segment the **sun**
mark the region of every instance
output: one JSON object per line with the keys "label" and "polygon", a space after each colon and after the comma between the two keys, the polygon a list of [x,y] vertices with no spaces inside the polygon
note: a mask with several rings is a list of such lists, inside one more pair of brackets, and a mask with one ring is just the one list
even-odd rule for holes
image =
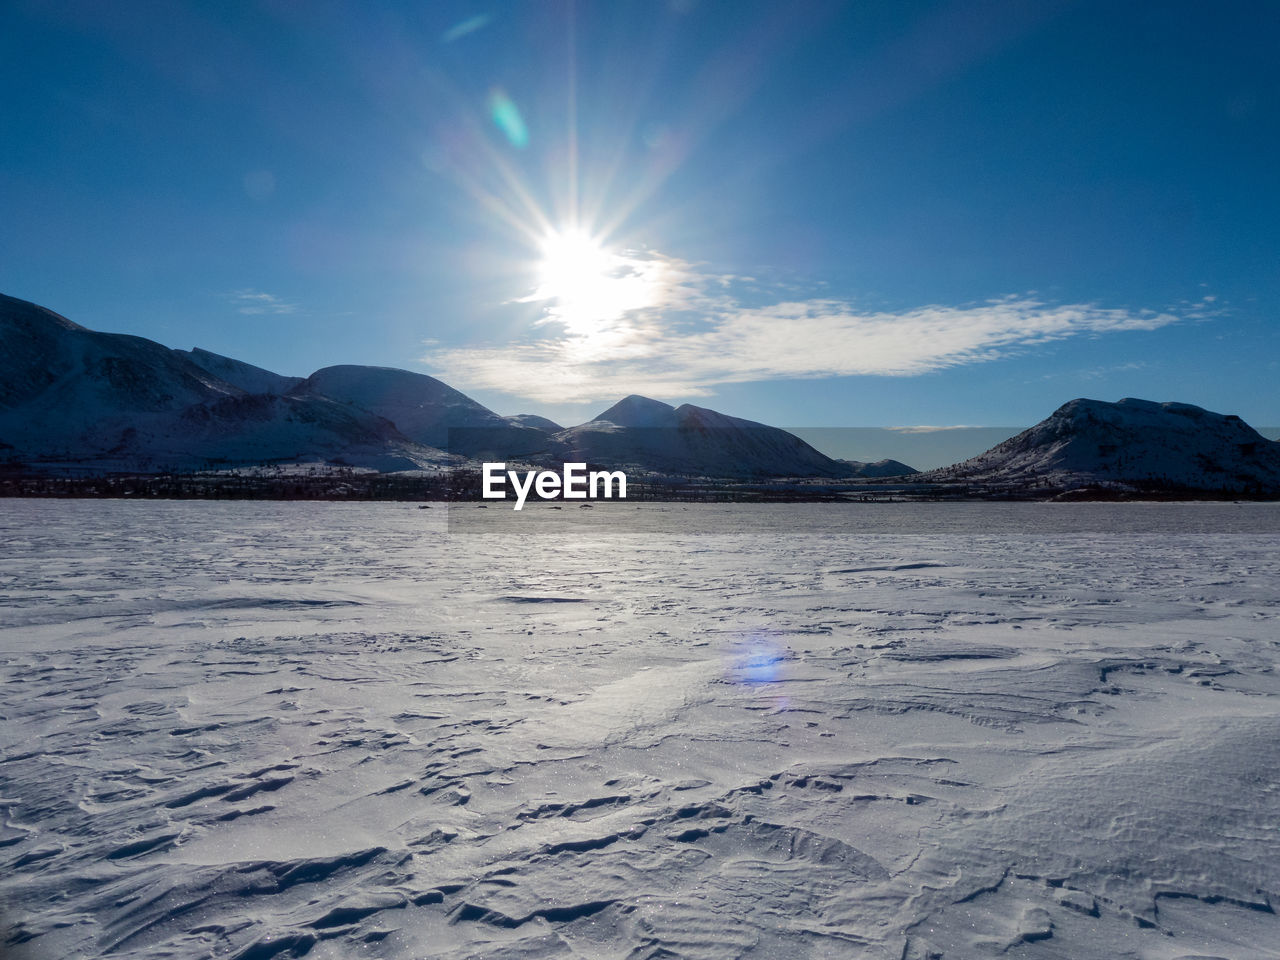
{"label": "sun", "polygon": [[569,332],[581,335],[596,333],[629,311],[647,306],[652,298],[651,283],[632,259],[610,248],[588,231],[578,228],[548,231],[540,243],[540,258],[537,264],[537,289],[527,300],[546,302],[546,319],[563,323]]}
{"label": "sun", "polygon": [[550,312],[572,328],[587,328],[606,319],[613,311],[612,297],[617,293],[614,275],[614,255],[585,230],[569,229],[549,232],[541,244],[541,259],[538,265],[538,299],[550,301]]}
{"label": "sun", "polygon": [[598,241],[581,229],[548,232],[541,244],[541,259],[539,265],[539,289],[548,299],[565,300],[580,300],[598,295],[607,284],[614,267],[612,254]]}

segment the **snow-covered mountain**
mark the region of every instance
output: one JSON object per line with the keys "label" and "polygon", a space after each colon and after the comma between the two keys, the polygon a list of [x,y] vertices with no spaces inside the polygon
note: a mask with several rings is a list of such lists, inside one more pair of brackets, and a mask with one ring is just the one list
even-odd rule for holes
{"label": "snow-covered mountain", "polygon": [[96,416],[95,408],[107,411],[126,409],[141,412],[155,412],[179,409],[184,406],[236,392],[235,388],[190,362],[186,357],[143,337],[93,332],[43,307],[0,294],[0,365],[0,409],[11,410],[41,399],[45,408],[60,419],[70,415]]}
{"label": "snow-covered mountain", "polygon": [[675,406],[638,395],[630,395],[621,400],[583,426],[606,423],[625,428],[654,429],[675,429],[680,425]]}
{"label": "snow-covered mountain", "polygon": [[900,461],[892,459],[883,459],[872,462],[867,462],[842,459],[838,461],[849,465],[853,476],[861,478],[883,478],[916,475],[919,471]]}
{"label": "snow-covered mountain", "polygon": [[[36,304],[0,294],[0,461],[44,469],[77,468],[98,471],[160,471],[249,464],[327,462],[387,471],[439,466],[455,461],[448,452],[482,460],[575,461],[665,475],[738,479],[800,477],[844,479],[902,476],[915,472],[899,461],[865,462],[831,459],[788,431],[687,404],[678,407],[642,396],[628,396],[586,423],[566,429],[538,415],[502,416],[434,377],[391,368],[344,365],[323,368],[302,380],[200,349],[174,350],[141,337],[94,332]],[[967,462],[917,475],[919,480],[1066,490],[1084,487],[1280,494],[1280,443],[1265,438],[1239,419],[1185,404],[1126,399],[1116,403],[1079,399],[1067,403],[1046,420]]]}
{"label": "snow-covered mountain", "polygon": [[231,384],[250,394],[269,394],[280,395],[287,394],[304,382],[303,378],[284,376],[259,367],[196,347],[189,351],[173,351],[185,356],[202,369],[223,381]]}
{"label": "snow-covered mountain", "polygon": [[400,433],[414,442],[472,457],[506,457],[530,454],[546,449],[547,431],[503,417],[436,378],[395,368],[349,365],[337,365],[318,370],[295,388],[294,395],[323,397],[373,413],[392,422]]}
{"label": "snow-covered mountain", "polygon": [[1080,398],[1066,403],[1045,420],[973,459],[921,475],[921,479],[942,481],[961,480],[990,484],[1070,489],[1088,486],[1112,486],[1131,489],[1158,488],[1247,493],[1280,491],[1280,443],[1266,439],[1237,416],[1214,413],[1187,403],[1162,403],[1130,398],[1114,403]]}
{"label": "snow-covered mountain", "polygon": [[[408,440],[382,417],[317,396],[284,396],[253,393],[210,372],[187,354],[140,337],[94,332],[35,304],[0,294],[0,458],[36,466],[135,471],[189,470],[206,466],[272,462],[332,461],[384,470],[415,468],[446,462],[443,452]],[[257,368],[211,354],[205,356],[229,361],[228,371],[238,379]]]}
{"label": "snow-covered mountain", "polygon": [[784,430],[688,404],[678,407],[632,394],[589,422],[561,431],[552,438],[554,455],[559,459],[584,461],[594,465],[637,468],[663,474],[740,479],[780,477],[813,477],[836,478],[853,475],[849,464],[833,460]]}
{"label": "snow-covered mountain", "polygon": [[806,477],[838,478],[859,475],[861,467],[829,458],[788,432],[691,405],[678,407],[635,395],[624,399],[588,423],[567,429],[535,414],[505,418],[434,377],[391,368],[344,365],[323,368],[305,379],[290,377],[202,349],[174,350],[144,338],[95,332],[32,303],[0,295],[0,459],[45,469],[76,468],[100,471],[182,471],[212,466],[321,461],[390,471],[450,463],[449,453],[485,460],[579,460],[666,474],[731,478]]}
{"label": "snow-covered mountain", "polygon": [[556,433],[566,428],[559,424],[545,417],[533,414],[519,414],[506,418],[511,422],[520,426],[532,428],[547,433]]}

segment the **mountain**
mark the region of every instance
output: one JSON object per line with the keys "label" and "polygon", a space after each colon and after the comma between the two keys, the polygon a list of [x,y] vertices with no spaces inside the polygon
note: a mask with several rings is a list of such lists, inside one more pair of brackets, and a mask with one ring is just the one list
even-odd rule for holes
{"label": "mountain", "polygon": [[592,422],[613,424],[618,427],[649,429],[676,429],[680,423],[675,408],[666,403],[637,395],[630,395],[617,403],[596,417]]}
{"label": "mountain", "polygon": [[884,459],[873,462],[866,462],[842,459],[838,462],[848,464],[852,472],[851,476],[862,478],[883,478],[913,475],[921,472],[895,459]]}
{"label": "mountain", "polygon": [[919,479],[1067,489],[1096,486],[1135,490],[1176,490],[1237,493],[1280,492],[1280,443],[1264,438],[1237,416],[1215,413],[1190,404],[1127,399],[1114,403],[1078,398],[1067,403],[1042,422],[982,454],[958,464],[921,475]]}
{"label": "mountain", "polygon": [[194,364],[224,382],[229,383],[250,394],[269,394],[280,395],[287,394],[303,382],[303,378],[284,376],[250,364],[201,349],[197,347],[189,351],[172,351],[188,358]]}
{"label": "mountain", "polygon": [[145,452],[157,449],[181,456],[180,465],[199,461],[213,466],[280,462],[299,463],[322,462],[368,468],[384,472],[441,466],[450,460],[442,451],[407,440],[389,421],[363,410],[353,409],[324,397],[299,397],[268,394],[242,394],[188,407],[177,417],[177,432],[167,429],[150,435],[141,429],[123,449]]}
{"label": "mountain", "polygon": [[295,389],[295,395],[325,397],[375,414],[392,422],[400,433],[415,442],[466,456],[485,459],[528,455],[546,449],[547,434],[545,430],[517,423],[490,410],[471,398],[433,377],[394,368],[350,365],[325,367],[314,373]]}
{"label": "mountain", "polygon": [[392,368],[345,365],[326,367],[303,379],[289,377],[202,349],[174,350],[142,337],[92,331],[36,304],[0,294],[0,460],[42,470],[161,472],[256,464],[326,462],[387,471],[439,467],[457,460],[450,453],[481,460],[574,461],[659,475],[744,480],[787,478],[854,479],[912,475],[916,481],[1055,491],[1102,487],[1122,492],[1160,491],[1280,495],[1280,442],[1268,440],[1236,416],[1217,414],[1186,403],[1074,399],[1035,426],[960,464],[919,474],[896,459],[870,463],[829,458],[790,432],[689,404],[678,406],[632,394],[586,423],[566,429],[542,416],[501,416],[437,378]]}
{"label": "mountain", "polygon": [[565,429],[563,426],[545,417],[532,414],[519,414],[506,418],[511,422],[517,425],[534,429],[547,433],[556,433]]}
{"label": "mountain", "polygon": [[[189,470],[206,466],[288,461],[329,460],[386,470],[419,467],[445,462],[445,454],[405,439],[390,423],[364,410],[352,410],[324,397],[253,394],[198,365],[191,355],[140,337],[94,332],[38,305],[0,294],[0,453],[5,459],[47,468],[134,471]],[[234,375],[258,369],[242,363]]]}
{"label": "mountain", "polygon": [[[180,409],[186,405],[237,391],[175,352],[143,337],[93,332],[44,307],[0,294],[0,340],[5,346],[0,358],[0,411],[16,410],[39,399],[58,416],[76,415],[91,416],[94,407],[150,412]],[[39,417],[39,409],[28,411]]]}
{"label": "mountain", "polygon": [[851,466],[827,457],[787,431],[687,404],[678,407],[632,394],[588,422],[562,431],[552,437],[552,454],[562,461],[584,461],[592,465],[638,469],[666,475],[745,479],[791,477],[850,477]]}

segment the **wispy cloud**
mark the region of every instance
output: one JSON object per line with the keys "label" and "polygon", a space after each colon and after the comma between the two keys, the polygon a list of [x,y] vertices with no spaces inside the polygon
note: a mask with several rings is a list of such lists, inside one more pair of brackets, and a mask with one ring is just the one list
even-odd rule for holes
{"label": "wispy cloud", "polygon": [[959,424],[961,425],[922,425],[892,426],[884,428],[897,433],[910,435],[919,434],[929,434],[956,430],[989,429],[976,425]]}
{"label": "wispy cloud", "polygon": [[444,32],[441,36],[441,42],[446,44],[455,42],[463,37],[482,29],[491,23],[493,19],[492,15],[483,12],[459,22]]}
{"label": "wispy cloud", "polygon": [[593,328],[580,316],[569,318],[556,303],[548,303],[538,329],[550,335],[513,343],[432,351],[422,360],[459,385],[497,390],[544,402],[594,402],[633,392],[662,397],[706,396],[720,384],[861,375],[908,376],[1007,357],[1051,341],[1129,331],[1151,331],[1179,320],[1170,313],[1110,308],[1088,303],[1051,304],[1032,296],[1009,296],[979,304],[957,306],[934,304],[898,311],[866,311],[846,302],[829,298],[793,299],[758,306],[745,304],[734,293],[735,279],[703,272],[697,265],[651,253],[627,253],[619,278],[645,277],[653,283],[634,309],[607,311]]}
{"label": "wispy cloud", "polygon": [[1121,363],[1097,366],[1093,367],[1046,373],[1041,376],[1040,380],[1051,380],[1065,378],[1080,380],[1100,380],[1118,374],[1130,373],[1148,368],[1149,364],[1145,361],[1130,361]]}
{"label": "wispy cloud", "polygon": [[239,313],[247,315],[284,315],[297,313],[297,305],[271,294],[251,289],[243,289],[232,293],[227,297]]}
{"label": "wispy cloud", "polygon": [[1227,307],[1219,302],[1217,295],[1207,294],[1196,300],[1185,300],[1176,305],[1180,316],[1186,319],[1201,321],[1216,319],[1226,315],[1228,311]]}

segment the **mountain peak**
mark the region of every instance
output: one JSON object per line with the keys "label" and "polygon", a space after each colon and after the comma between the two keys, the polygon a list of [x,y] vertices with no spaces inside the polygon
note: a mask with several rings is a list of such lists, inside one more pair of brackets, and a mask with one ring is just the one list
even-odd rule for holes
{"label": "mountain peak", "polygon": [[59,328],[65,330],[86,331],[86,328],[47,308],[34,303],[0,293],[0,322],[19,330],[28,330],[42,326]]}
{"label": "mountain peak", "polygon": [[1212,418],[1239,419],[1231,415],[1217,414],[1190,403],[1171,401],[1160,402],[1129,397],[1114,402],[1085,398],[1076,398],[1060,406],[1052,416],[1090,414],[1112,420],[1130,414],[1142,417],[1165,414],[1176,414],[1193,418],[1207,417]]}
{"label": "mountain peak", "polygon": [[1156,489],[1243,491],[1280,489],[1280,444],[1265,439],[1236,415],[1219,414],[1185,402],[1154,402],[1130,397],[1117,402],[1079,398],[1064,404],[1042,422],[971,460],[933,473],[937,479],[960,479],[996,483],[1069,487],[1101,484]]}
{"label": "mountain peak", "polygon": [[185,357],[197,366],[212,375],[250,394],[286,394],[304,381],[298,377],[287,377],[263,368],[194,346],[190,351],[175,350],[174,352]]}
{"label": "mountain peak", "polygon": [[299,390],[326,396],[341,402],[357,404],[380,413],[379,406],[415,408],[440,404],[481,406],[440,380],[425,374],[389,367],[342,364],[322,368],[314,372],[300,385]]}
{"label": "mountain peak", "polygon": [[473,456],[505,449],[512,453],[523,453],[545,444],[547,429],[525,425],[502,417],[456,389],[429,375],[395,368],[346,364],[322,368],[314,373],[293,392],[298,395],[317,395],[367,410],[392,422],[403,435],[416,443]]}
{"label": "mountain peak", "polygon": [[676,421],[675,417],[676,409],[669,404],[634,394],[628,396],[593,419],[597,421],[606,421],[624,427],[663,428],[675,427]]}
{"label": "mountain peak", "polygon": [[783,430],[688,404],[678,407],[633,394],[623,399],[593,420],[561,432],[554,439],[560,457],[604,465],[630,467],[672,476],[754,479],[809,476],[835,478],[851,476],[851,467],[826,457],[799,438]]}
{"label": "mountain peak", "polygon": [[533,414],[518,414],[507,417],[509,421],[518,426],[530,428],[550,434],[558,433],[564,429],[562,425],[548,418]]}

